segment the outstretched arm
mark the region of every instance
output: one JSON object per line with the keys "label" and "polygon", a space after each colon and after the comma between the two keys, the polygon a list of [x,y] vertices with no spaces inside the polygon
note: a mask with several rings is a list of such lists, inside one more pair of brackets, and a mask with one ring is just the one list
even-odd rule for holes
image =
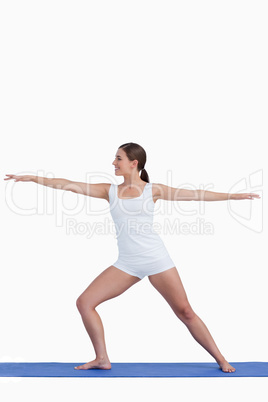
{"label": "outstretched arm", "polygon": [[50,178],[28,175],[22,175],[18,176],[9,174],[7,174],[8,177],[3,180],[9,180],[14,178],[15,182],[22,181],[26,182],[27,181],[34,182],[46,186],[67,191],[70,191],[92,197],[108,199],[107,197],[109,187],[109,183],[103,183],[91,184],[80,182],[76,182],[61,178]]}
{"label": "outstretched arm", "polygon": [[16,183],[17,182],[19,181],[26,182],[32,182],[57,189],[67,190],[71,190],[72,192],[72,181],[66,179],[56,178],[50,178],[42,177],[31,175],[15,175],[7,174],[8,177],[3,180],[7,180],[14,179]]}
{"label": "outstretched arm", "polygon": [[198,200],[207,201],[215,201],[230,200],[228,199],[235,200],[252,199],[261,197],[257,194],[251,193],[221,193],[203,190],[198,190],[200,199]]}
{"label": "outstretched arm", "polygon": [[260,198],[259,194],[249,193],[221,193],[203,190],[199,189],[195,190],[191,190],[179,188],[170,187],[162,184],[154,184],[155,188],[156,188],[155,193],[157,199],[169,200],[174,201],[213,201],[234,200],[251,199],[256,198]]}

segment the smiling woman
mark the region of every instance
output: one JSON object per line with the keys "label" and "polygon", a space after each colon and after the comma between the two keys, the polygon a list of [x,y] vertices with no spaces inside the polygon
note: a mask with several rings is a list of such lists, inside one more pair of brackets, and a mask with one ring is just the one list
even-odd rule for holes
{"label": "smiling woman", "polygon": [[149,183],[149,177],[144,167],[147,159],[145,149],[138,144],[134,143],[127,143],[120,146],[117,151],[113,164],[115,167],[115,171],[121,175],[127,174],[127,172],[131,173],[137,173],[141,172],[141,176],[137,175],[132,177],[132,179],[129,183],[125,176],[125,184],[128,185],[135,184],[135,181],[140,182],[138,181],[142,180]]}
{"label": "smiling woman", "polygon": [[230,373],[235,371],[220,352],[205,324],[193,310],[190,304],[176,267],[159,235],[153,230],[153,221],[155,202],[159,199],[175,201],[204,201],[235,200],[261,198],[255,193],[234,194],[218,193],[200,190],[195,191],[170,187],[160,183],[150,183],[148,174],[145,169],[146,157],[145,150],[138,144],[132,142],[121,145],[118,149],[113,162],[116,176],[122,176],[124,180],[120,185],[105,183],[90,184],[58,178],[52,179],[34,176],[19,176],[8,174],[4,180],[30,181],[57,189],[70,191],[93,197],[106,199],[110,205],[110,211],[115,224],[119,254],[117,260],[107,268],[96,278],[92,282],[78,298],[76,303],[85,327],[94,347],[96,359],[75,368],[80,369],[111,369],[111,364],[107,353],[102,322],[96,310],[98,305],[121,294],[147,276],[150,282],[164,298],[168,303],[178,318],[185,324],[195,340],[215,358],[222,371]]}

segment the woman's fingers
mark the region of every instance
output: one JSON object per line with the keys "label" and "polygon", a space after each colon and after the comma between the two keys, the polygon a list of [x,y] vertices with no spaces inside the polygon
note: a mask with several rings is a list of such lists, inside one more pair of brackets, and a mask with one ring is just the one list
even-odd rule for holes
{"label": "woman's fingers", "polygon": [[234,193],[236,194],[232,194],[230,199],[233,200],[240,200],[249,199],[260,198],[260,195],[259,194],[251,193]]}
{"label": "woman's fingers", "polygon": [[242,194],[241,193],[242,199],[247,199],[260,198],[259,194],[251,193],[244,193],[246,194]]}
{"label": "woman's fingers", "polygon": [[22,176],[18,176],[10,174],[5,175],[10,177],[8,177],[3,180],[7,180],[14,179],[16,181],[18,181],[22,179],[24,177]]}
{"label": "woman's fingers", "polygon": [[9,180],[12,179],[14,175],[8,174],[6,174],[6,176],[11,176],[3,179],[5,180]]}
{"label": "woman's fingers", "polygon": [[16,181],[14,182],[21,181],[31,181],[31,180],[33,176],[29,175],[18,175],[6,174],[6,176],[10,176],[6,178],[3,180],[7,180],[14,179]]}
{"label": "woman's fingers", "polygon": [[252,198],[260,198],[259,194],[251,193],[248,195]]}

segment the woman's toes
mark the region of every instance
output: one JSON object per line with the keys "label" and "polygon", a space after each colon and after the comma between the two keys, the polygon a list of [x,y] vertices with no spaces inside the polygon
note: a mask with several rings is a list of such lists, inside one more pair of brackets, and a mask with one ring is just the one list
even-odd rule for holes
{"label": "woman's toes", "polygon": [[236,369],[230,365],[226,360],[225,363],[224,361],[221,365],[220,363],[220,367],[222,371],[227,373],[231,373],[236,371]]}

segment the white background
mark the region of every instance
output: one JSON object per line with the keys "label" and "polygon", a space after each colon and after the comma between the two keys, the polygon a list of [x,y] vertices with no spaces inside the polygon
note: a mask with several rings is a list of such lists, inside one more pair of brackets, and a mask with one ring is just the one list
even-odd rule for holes
{"label": "white background", "polygon": [[[4,181],[5,174],[34,174],[39,176],[64,178],[77,181],[121,183],[123,178],[115,176],[112,163],[119,145],[134,141],[144,148],[147,154],[146,168],[151,182],[163,183],[175,187],[205,188],[217,192],[256,192],[262,199],[209,203],[159,201],[154,222],[176,221],[188,225],[190,233],[159,233],[179,272],[192,307],[208,327],[223,355],[230,361],[268,361],[266,312],[267,308],[267,261],[265,240],[267,224],[264,191],[267,163],[265,136],[267,132],[267,3],[263,1],[62,1],[2,1],[0,11],[1,49],[1,236],[1,330],[0,361],[50,361],[82,363],[94,359],[94,351],[76,307],[76,299],[94,278],[117,259],[116,238],[106,223],[113,225],[108,202],[29,183]],[[213,358],[197,343],[145,277],[122,295],[97,307],[103,321],[110,362],[214,362]],[[224,401],[230,395],[262,401],[266,379],[34,379],[1,379],[8,400],[12,401],[25,394],[29,400],[45,400],[53,394],[69,400],[99,393],[101,400],[134,400],[146,398],[195,400],[203,394],[206,400]],[[213,234],[194,233],[199,218],[213,229]],[[97,223],[102,232],[82,233],[82,228]],[[68,232],[70,223],[76,229]]]}

